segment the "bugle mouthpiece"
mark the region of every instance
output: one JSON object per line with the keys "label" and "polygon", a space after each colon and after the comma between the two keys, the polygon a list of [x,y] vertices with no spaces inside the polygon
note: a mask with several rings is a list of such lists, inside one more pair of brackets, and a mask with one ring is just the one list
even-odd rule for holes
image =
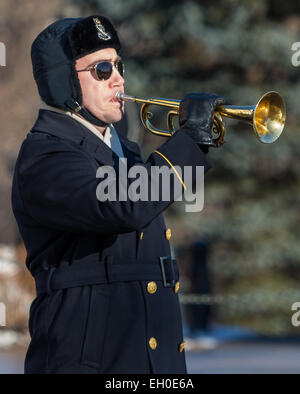
{"label": "bugle mouthpiece", "polygon": [[119,101],[133,101],[133,102],[135,101],[135,97],[127,95],[124,93],[120,91],[118,91],[115,96],[115,99]]}

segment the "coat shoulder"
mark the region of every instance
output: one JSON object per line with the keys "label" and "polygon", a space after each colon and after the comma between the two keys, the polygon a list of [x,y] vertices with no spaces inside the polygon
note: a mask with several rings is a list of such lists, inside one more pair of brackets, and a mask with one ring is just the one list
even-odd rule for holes
{"label": "coat shoulder", "polygon": [[79,154],[83,155],[83,150],[78,146],[70,141],[58,138],[58,137],[44,133],[34,132],[36,133],[29,133],[23,142],[19,154],[18,159],[18,163],[19,171],[22,172],[33,165],[37,164],[41,160],[45,159],[47,157],[56,157],[53,155],[65,152]]}

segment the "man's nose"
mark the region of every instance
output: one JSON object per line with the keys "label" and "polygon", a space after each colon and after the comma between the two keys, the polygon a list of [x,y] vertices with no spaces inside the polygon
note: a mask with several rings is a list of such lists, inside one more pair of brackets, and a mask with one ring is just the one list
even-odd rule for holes
{"label": "man's nose", "polygon": [[123,85],[125,81],[124,79],[116,68],[114,66],[113,72],[111,78],[111,80],[113,84]]}

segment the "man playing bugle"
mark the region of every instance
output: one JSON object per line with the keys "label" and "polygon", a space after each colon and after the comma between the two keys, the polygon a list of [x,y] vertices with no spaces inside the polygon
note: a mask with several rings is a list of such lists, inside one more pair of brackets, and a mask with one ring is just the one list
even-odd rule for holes
{"label": "man playing bugle", "polygon": [[[31,306],[29,325],[31,340],[25,362],[25,373],[186,373],[186,368],[181,316],[178,299],[179,282],[177,262],[171,257],[169,242],[171,231],[165,227],[162,213],[178,197],[174,191],[167,202],[160,196],[154,202],[149,199],[134,201],[120,197],[122,186],[117,187],[116,198],[102,201],[99,195],[97,171],[108,166],[115,170],[117,186],[119,184],[120,158],[126,159],[129,170],[141,166],[151,182],[153,175],[152,168],[165,166],[173,172],[172,184],[177,184],[182,191],[186,186],[177,168],[202,166],[206,172],[210,166],[205,154],[213,142],[211,132],[213,114],[216,106],[225,102],[220,97],[203,93],[187,95],[181,102],[179,117],[180,129],[148,157],[146,162],[142,161],[138,145],[116,132],[113,124],[124,116],[124,104],[115,98],[117,92],[124,92],[123,62],[120,56],[121,45],[116,31],[108,19],[97,15],[84,18],[70,18],[57,21],[41,32],[33,43],[31,52],[34,76],[41,99],[41,107],[36,122],[22,144],[15,168],[12,195],[13,210],[27,250],[27,266],[35,280],[37,295]],[[132,181],[128,178],[127,191]]]}

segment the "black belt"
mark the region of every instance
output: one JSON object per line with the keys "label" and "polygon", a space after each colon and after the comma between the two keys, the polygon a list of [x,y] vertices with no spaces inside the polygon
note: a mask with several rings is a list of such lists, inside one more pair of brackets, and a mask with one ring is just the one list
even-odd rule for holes
{"label": "black belt", "polygon": [[164,287],[170,287],[175,285],[179,278],[178,268],[175,260],[168,256],[159,257],[152,260],[140,260],[118,259],[114,262],[112,256],[108,256],[104,261],[86,261],[56,268],[52,267],[48,270],[42,271],[35,276],[37,296],[44,293],[50,294],[52,291],[74,287],[97,284],[104,284],[118,282],[149,280],[155,280],[163,282]]}

